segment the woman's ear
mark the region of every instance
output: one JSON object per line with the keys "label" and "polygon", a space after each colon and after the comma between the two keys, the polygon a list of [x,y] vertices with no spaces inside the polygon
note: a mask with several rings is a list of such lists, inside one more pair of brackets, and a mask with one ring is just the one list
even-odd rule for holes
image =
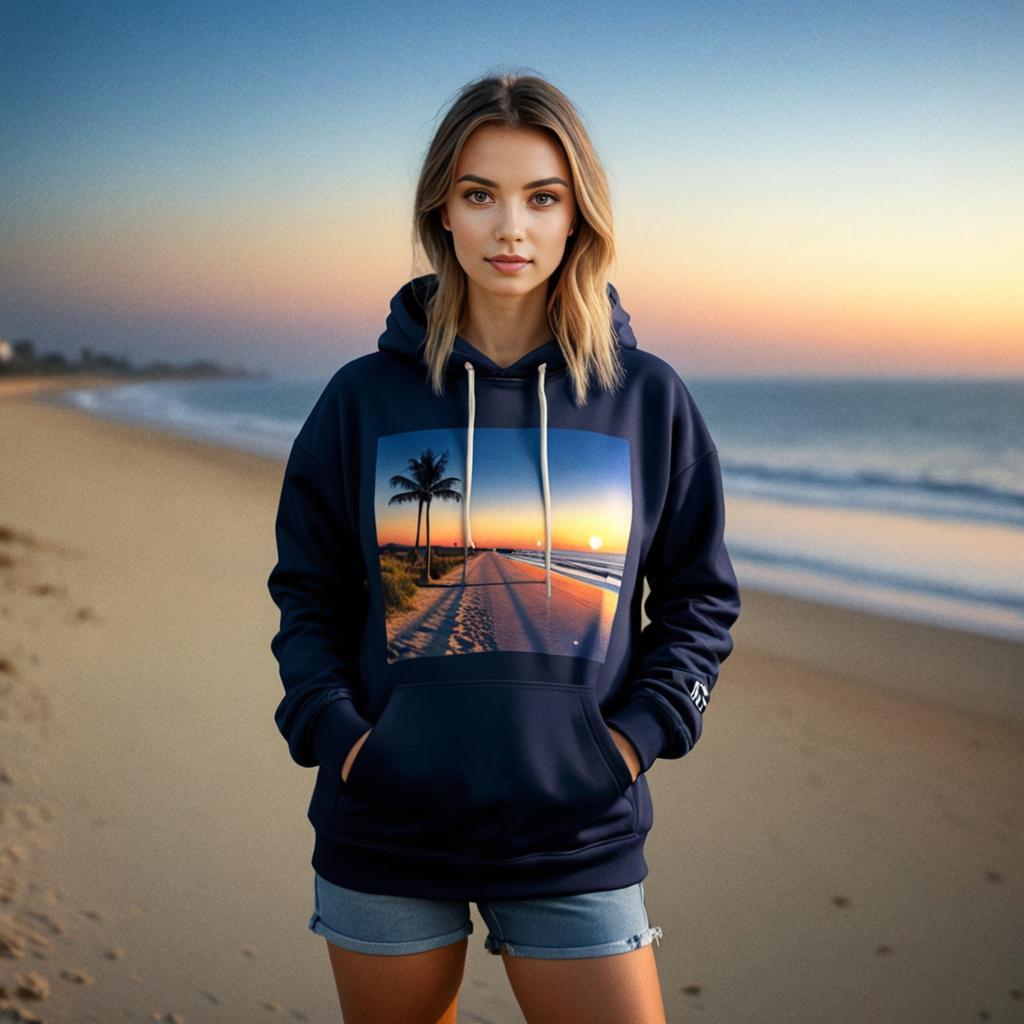
{"label": "woman's ear", "polygon": [[448,218],[446,204],[442,204],[439,208],[440,219],[443,227],[446,231],[451,231],[450,222],[449,224]]}

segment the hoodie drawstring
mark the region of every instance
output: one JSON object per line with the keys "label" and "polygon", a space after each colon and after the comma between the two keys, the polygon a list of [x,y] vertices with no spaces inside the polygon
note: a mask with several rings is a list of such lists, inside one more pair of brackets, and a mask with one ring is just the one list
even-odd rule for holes
{"label": "hoodie drawstring", "polygon": [[543,492],[545,512],[545,558],[546,592],[547,597],[551,598],[551,509],[548,467],[547,430],[547,409],[545,389],[546,371],[546,362],[538,365],[538,392],[540,404],[540,450]]}
{"label": "hoodie drawstring", "polygon": [[468,546],[476,547],[471,537],[470,507],[472,480],[474,430],[475,418],[475,383],[474,368],[471,362],[466,361],[465,366],[469,376],[469,399],[467,433],[466,477],[465,496],[463,506],[463,532],[464,542],[463,583],[465,583],[465,575],[468,558]]}
{"label": "hoodie drawstring", "polygon": [[[547,408],[545,388],[546,372],[546,362],[538,365],[538,392],[540,407],[540,453],[545,519],[545,577],[547,598],[551,598],[551,506],[548,467],[547,422]],[[468,561],[468,548],[475,545],[472,539],[470,510],[473,458],[473,443],[475,424],[475,368],[468,359],[464,364],[468,374],[468,393],[469,399],[467,433],[466,481],[463,509],[463,534],[464,540],[463,585],[466,581],[466,568]]]}

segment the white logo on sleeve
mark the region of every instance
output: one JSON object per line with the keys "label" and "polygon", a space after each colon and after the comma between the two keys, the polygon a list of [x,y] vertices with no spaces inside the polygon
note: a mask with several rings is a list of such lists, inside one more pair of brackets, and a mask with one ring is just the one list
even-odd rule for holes
{"label": "white logo on sleeve", "polygon": [[699,679],[694,681],[693,687],[690,692],[690,696],[697,708],[702,714],[706,709],[709,697],[709,690],[705,683]]}

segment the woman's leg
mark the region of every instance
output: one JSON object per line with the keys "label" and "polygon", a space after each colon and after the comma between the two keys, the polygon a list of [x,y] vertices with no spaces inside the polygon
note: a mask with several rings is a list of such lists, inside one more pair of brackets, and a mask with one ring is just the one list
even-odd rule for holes
{"label": "woman's leg", "polygon": [[650,1024],[666,1024],[665,1011],[652,944],[628,952],[610,955],[575,959],[545,959],[501,954],[512,989],[528,1024]]}
{"label": "woman's leg", "polygon": [[343,1022],[350,1024],[456,1024],[457,1003],[463,976],[468,943],[468,936],[455,943],[423,952],[401,955],[381,955],[344,950],[325,939],[336,984]]}

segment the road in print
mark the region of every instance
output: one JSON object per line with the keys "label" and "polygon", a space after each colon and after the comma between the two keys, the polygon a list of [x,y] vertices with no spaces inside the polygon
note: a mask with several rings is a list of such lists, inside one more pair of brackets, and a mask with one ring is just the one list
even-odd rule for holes
{"label": "road in print", "polygon": [[464,428],[415,431],[379,437],[375,486],[375,518],[387,630],[387,658],[390,663],[401,659],[505,651],[552,653],[604,661],[618,600],[632,517],[628,440],[591,431],[548,429],[548,471],[551,501],[551,598],[546,597],[544,561],[544,514],[539,429],[477,428],[474,434],[474,459],[470,511],[472,542],[465,558],[463,546],[466,435]]}

